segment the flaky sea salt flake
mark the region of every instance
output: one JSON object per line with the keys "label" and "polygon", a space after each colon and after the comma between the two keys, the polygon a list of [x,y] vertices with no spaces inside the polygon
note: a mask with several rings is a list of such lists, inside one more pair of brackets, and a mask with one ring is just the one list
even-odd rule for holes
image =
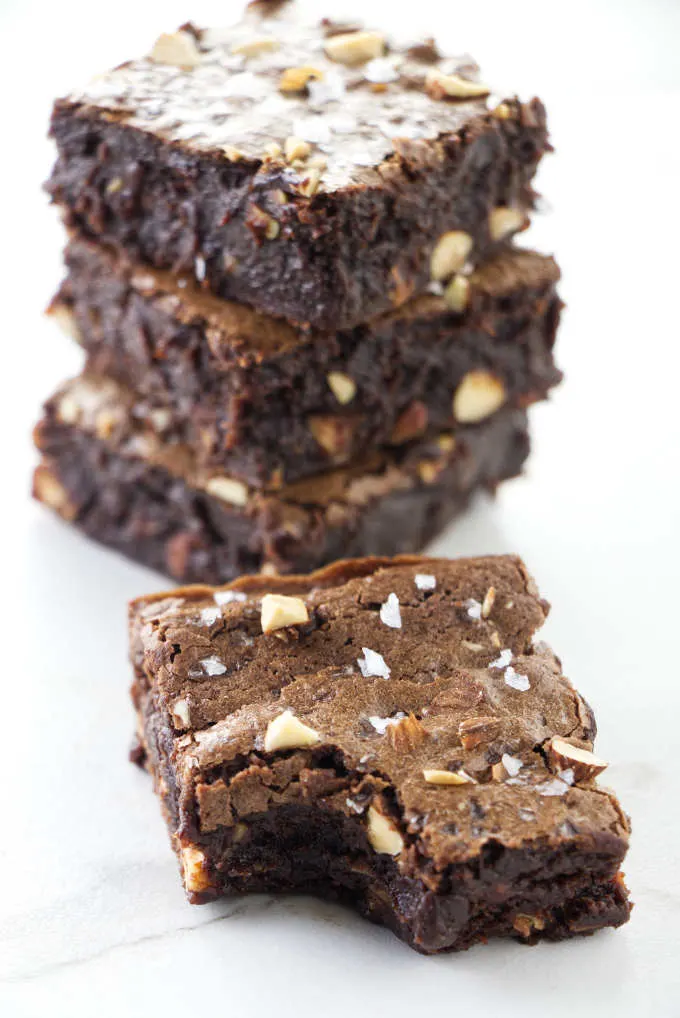
{"label": "flaky sea salt flake", "polygon": [[558,777],[536,786],[536,789],[541,796],[550,797],[563,796],[569,789],[569,785]]}
{"label": "flaky sea salt flake", "polygon": [[219,607],[213,606],[202,608],[200,615],[200,621],[202,625],[210,626],[216,622],[221,616]]}
{"label": "flaky sea salt flake", "polygon": [[264,97],[267,91],[267,82],[262,78],[248,71],[244,71],[233,75],[225,81],[223,95],[233,98],[248,98],[255,99]]}
{"label": "flaky sea salt flake", "polygon": [[385,735],[388,727],[397,723],[407,716],[402,712],[398,712],[394,717],[388,717],[384,718],[377,716],[372,716],[367,719],[378,734]]}
{"label": "flaky sea salt flake", "polygon": [[423,574],[417,573],[414,578],[417,589],[422,590],[434,590],[436,587],[436,580],[435,576],[428,574]]}
{"label": "flaky sea salt flake", "polygon": [[523,765],[523,761],[508,754],[503,754],[501,758],[502,764],[509,776],[513,778],[517,776]]}
{"label": "flaky sea salt flake", "polygon": [[363,658],[356,659],[363,677],[369,677],[373,676],[388,679],[390,676],[391,672],[382,655],[366,647],[362,647]]}
{"label": "flaky sea salt flake", "polygon": [[208,676],[217,676],[226,673],[227,669],[225,664],[216,656],[212,656],[200,661],[201,665]]}
{"label": "flaky sea salt flake", "polygon": [[348,113],[339,112],[337,113],[329,114],[326,119],[329,126],[334,133],[345,134],[351,134],[356,130],[358,125],[355,117]]}
{"label": "flaky sea salt flake", "polygon": [[386,601],[380,608],[380,619],[383,624],[391,628],[398,629],[402,627],[400,608],[399,601],[397,595],[391,592]]}
{"label": "flaky sea salt flake", "polygon": [[293,135],[306,141],[315,144],[322,144],[330,142],[332,133],[331,128],[327,120],[321,116],[312,116],[304,118],[297,118],[293,124]]}
{"label": "flaky sea salt flake", "polygon": [[372,83],[379,84],[387,84],[396,81],[399,77],[399,72],[396,67],[393,60],[383,57],[379,57],[371,60],[364,66],[363,70],[364,78]]}
{"label": "flaky sea salt flake", "polygon": [[247,595],[241,591],[228,590],[224,591],[216,591],[213,596],[216,604],[220,606],[236,602],[245,602],[247,599]]}
{"label": "flaky sea salt flake", "polygon": [[506,669],[511,663],[513,656],[511,649],[502,649],[498,658],[490,663],[488,667],[498,669]]}
{"label": "flaky sea salt flake", "polygon": [[307,83],[307,90],[309,97],[309,104],[314,107],[318,106],[322,106],[330,102],[338,102],[342,100],[346,92],[344,81],[342,77],[338,72],[327,71],[321,79],[310,79]]}
{"label": "flaky sea salt flake", "polygon": [[512,688],[518,691],[524,692],[530,688],[530,682],[528,676],[523,674],[517,673],[512,666],[508,666],[505,670],[504,677],[505,683]]}
{"label": "flaky sea salt flake", "polygon": [[469,598],[465,603],[468,617],[477,621],[481,620],[482,614],[482,606],[480,602],[473,598]]}

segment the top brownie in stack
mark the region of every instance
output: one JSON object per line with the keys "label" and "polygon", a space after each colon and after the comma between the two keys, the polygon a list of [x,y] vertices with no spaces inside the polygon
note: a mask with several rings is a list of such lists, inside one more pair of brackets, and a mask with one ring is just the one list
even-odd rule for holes
{"label": "top brownie in stack", "polygon": [[84,233],[124,249],[128,255],[160,269],[190,272],[216,295],[247,303],[259,310],[322,329],[348,328],[400,305],[470,263],[478,264],[525,226],[532,199],[531,179],[548,145],[544,109],[539,101],[493,100],[469,57],[444,58],[432,43],[394,48],[381,33],[324,21],[312,27],[300,24],[293,4],[253,3],[242,22],[226,31],[199,30],[189,23],[173,35],[161,36],[148,56],[125,64],[55,104],[51,129],[60,153],[48,186],[55,201],[66,208],[69,223]]}

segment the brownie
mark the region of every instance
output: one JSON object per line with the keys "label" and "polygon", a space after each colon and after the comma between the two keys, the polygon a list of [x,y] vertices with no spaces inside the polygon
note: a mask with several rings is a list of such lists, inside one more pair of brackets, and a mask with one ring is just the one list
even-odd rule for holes
{"label": "brownie", "polygon": [[525,406],[543,397],[561,379],[552,354],[560,307],[555,287],[559,272],[554,261],[529,251],[516,251],[490,260],[469,277],[469,306],[462,314],[450,308],[443,296],[422,296],[366,325],[330,334],[301,332],[286,323],[201,292],[188,279],[137,267],[88,242],[73,240],[66,252],[68,276],[52,306],[52,313],[77,335],[87,353],[89,371],[115,378],[137,392],[136,414],[160,425],[165,433],[180,433],[204,466],[222,469],[254,486],[280,486],[357,459],[367,450],[383,444],[396,444],[486,417],[502,406]]}
{"label": "brownie", "polygon": [[594,782],[606,764],[592,753],[596,727],[591,709],[562,674],[560,662],[546,645],[533,641],[549,610],[519,559],[508,557],[450,560],[409,557],[344,561],[309,576],[241,578],[226,588],[188,587],[135,600],[130,607],[130,634],[139,740],[135,755],[151,771],[190,902],[201,903],[231,892],[305,891],[346,901],[423,953],[462,949],[491,937],[508,936],[527,942],[561,939],[624,923],[631,912],[620,866],[628,845],[629,824],[614,795]]}
{"label": "brownie", "polygon": [[526,226],[534,195],[530,184],[541,156],[549,148],[544,107],[536,98],[527,103],[491,95],[470,57],[441,57],[433,43],[398,47],[380,33],[322,23],[304,24],[293,4],[251,6],[242,22],[226,30],[201,30],[188,23],[174,34],[161,36],[147,57],[128,62],[55,103],[51,127],[59,155],[47,188],[71,224],[88,235],[120,246],[135,259],[162,269],[189,272],[218,296],[250,304],[262,311],[330,331],[354,326],[405,302],[430,282],[448,278],[468,261],[477,262]]}
{"label": "brownie", "polygon": [[529,451],[525,411],[505,409],[486,422],[411,443],[389,452],[374,452],[355,464],[273,491],[253,489],[223,474],[208,474],[196,465],[191,449],[159,438],[137,423],[129,411],[134,398],[106,379],[80,378],[66,385],[47,405],[34,437],[43,457],[34,479],[35,496],[95,539],[182,581],[224,582],[242,574],[267,570],[284,573],[305,571],[345,556],[419,550],[465,507],[473,493],[519,473]]}

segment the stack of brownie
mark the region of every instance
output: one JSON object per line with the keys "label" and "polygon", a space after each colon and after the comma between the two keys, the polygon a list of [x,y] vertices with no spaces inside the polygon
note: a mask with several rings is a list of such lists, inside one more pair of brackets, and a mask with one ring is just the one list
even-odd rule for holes
{"label": "stack of brownie", "polygon": [[85,370],[49,400],[35,437],[42,456],[33,487],[37,498],[93,537],[183,581],[223,582],[243,573],[308,571],[341,556],[417,551],[480,490],[519,473],[529,451],[526,407],[545,396],[560,377],[551,356],[560,309],[555,261],[512,245],[533,207],[532,177],[548,144],[542,103],[492,96],[469,57],[445,58],[432,42],[396,47],[382,34],[354,24],[302,23],[293,4],[259,1],[229,30],[200,30],[191,24],[159,39],[147,57],[123,65],[55,105],[52,128],[59,155],[48,187],[68,226],[67,276],[50,310],[86,350]]}

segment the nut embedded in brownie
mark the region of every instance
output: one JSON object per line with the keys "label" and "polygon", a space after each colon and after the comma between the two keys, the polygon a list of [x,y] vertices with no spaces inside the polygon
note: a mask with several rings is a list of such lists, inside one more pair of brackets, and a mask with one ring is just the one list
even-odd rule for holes
{"label": "nut embedded in brownie", "polygon": [[224,582],[242,574],[267,569],[284,573],[307,571],[349,554],[393,554],[400,551],[418,551],[461,511],[479,488],[490,488],[519,472],[529,452],[526,412],[506,408],[484,421],[387,450],[368,452],[353,464],[273,491],[254,489],[234,477],[199,467],[192,448],[150,428],[147,419],[136,418],[137,396],[108,379],[83,376],[67,384],[49,402],[34,435],[43,459],[35,474],[34,493],[38,499],[92,537],[183,582]]}
{"label": "nut embedded in brownie", "polygon": [[559,661],[546,646],[533,640],[548,611],[520,560],[510,557],[450,560],[403,557],[340,562],[311,576],[242,578],[225,588],[191,587],[139,599],[130,608],[131,655],[142,753],[154,780],[190,901],[199,903],[229,892],[302,890],[348,902],[423,953],[462,949],[493,936],[511,936],[526,942],[563,938],[626,922],[631,908],[619,868],[627,848],[629,824],[613,794],[598,787],[594,780],[607,764],[592,753],[595,728],[592,712],[561,672]]}
{"label": "nut embedded in brownie", "polygon": [[59,154],[47,188],[78,231],[125,249],[135,259],[162,269],[188,272],[217,295],[250,304],[269,313],[325,329],[348,328],[399,305],[428,286],[452,279],[451,300],[464,300],[465,280],[455,274],[482,260],[526,226],[534,197],[530,182],[548,145],[544,106],[538,101],[494,100],[470,58],[443,57],[432,46],[396,46],[383,33],[356,29],[329,35],[327,23],[303,24],[294,3],[249,9],[241,23],[223,31],[189,26],[162,37],[147,56],[121,65],[55,104],[51,128]]}
{"label": "nut embedded in brownie", "polygon": [[529,251],[511,251],[490,260],[466,278],[469,305],[463,313],[452,309],[445,296],[430,295],[412,300],[402,308],[355,329],[333,333],[305,333],[244,306],[220,300],[200,290],[189,279],[138,267],[91,243],[74,238],[65,252],[69,273],[51,309],[71,331],[75,329],[86,352],[89,372],[109,376],[139,394],[135,412],[159,423],[169,437],[181,427],[199,462],[258,487],[277,487],[354,460],[380,445],[395,445],[484,418],[502,406],[524,407],[545,396],[561,377],[552,355],[561,304],[555,290],[559,272],[554,260]]}

